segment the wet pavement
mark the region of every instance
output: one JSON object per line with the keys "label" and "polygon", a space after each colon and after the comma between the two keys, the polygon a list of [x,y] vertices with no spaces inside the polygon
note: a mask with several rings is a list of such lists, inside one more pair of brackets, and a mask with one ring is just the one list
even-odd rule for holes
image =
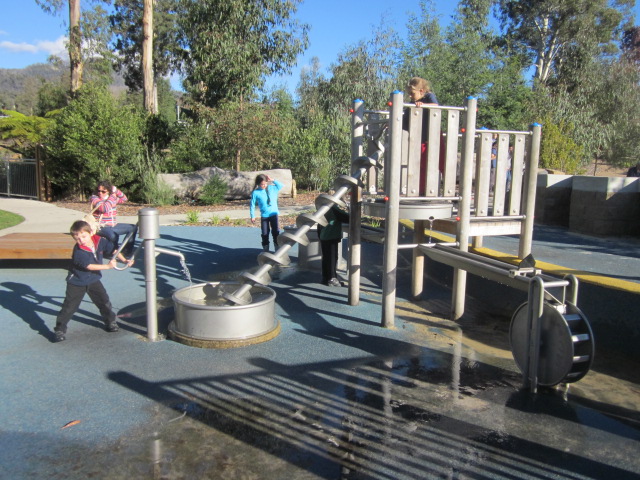
{"label": "wet pavement", "polygon": [[[450,290],[430,283],[425,301],[409,302],[409,262],[400,261],[395,329],[381,329],[381,246],[365,243],[361,302],[354,307],[347,305],[346,288],[330,288],[317,283],[321,274],[296,268],[297,247],[291,250],[292,266],[273,269],[271,286],[276,292],[276,315],[283,329],[275,340],[238,349],[199,349],[170,341],[146,342],[145,290],[142,260],[129,270],[104,272],[104,283],[119,314],[122,330],[114,334],[103,331],[96,308],[87,299],[70,324],[66,342],[55,344],[51,330],[64,295],[63,263],[3,262],[0,287],[3,333],[0,337],[1,401],[0,478],[103,479],[138,478],[161,479],[222,478],[259,479],[404,479],[427,478],[462,479],[640,479],[640,364],[613,351],[599,352],[590,372],[580,381],[565,387],[543,389],[535,396],[521,390],[522,377],[511,356],[508,338],[509,318],[487,315],[484,305],[469,299],[465,316],[458,322],[449,321]],[[214,227],[161,227],[158,245],[184,253],[194,283],[234,279],[241,272],[255,266],[259,243],[257,229]],[[170,293],[187,285],[176,257],[158,255],[159,331],[165,333],[173,317]]]}

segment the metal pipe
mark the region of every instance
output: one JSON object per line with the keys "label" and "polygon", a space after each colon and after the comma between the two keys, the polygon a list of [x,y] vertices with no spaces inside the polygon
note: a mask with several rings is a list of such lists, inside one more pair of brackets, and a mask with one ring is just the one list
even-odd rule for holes
{"label": "metal pipe", "polygon": [[498,130],[484,129],[483,127],[482,132],[485,133],[489,133],[494,134],[492,133],[501,134],[505,134],[524,135],[532,135],[532,131],[520,131],[502,130]]}
{"label": "metal pipe", "polygon": [[158,253],[162,253],[170,255],[175,256],[181,259],[182,263],[186,261],[184,256],[181,252],[155,246],[155,251]]}
{"label": "metal pipe", "polygon": [[157,314],[157,302],[156,293],[157,289],[156,270],[156,254],[155,239],[148,239],[144,241],[145,278],[147,317],[147,339],[153,342],[158,341]]}
{"label": "metal pipe", "polygon": [[402,106],[405,107],[417,108],[430,109],[445,110],[464,111],[465,107],[450,106],[434,105],[426,104],[428,105],[422,105],[418,106],[413,103],[403,103]]}
{"label": "metal pipe", "polygon": [[527,321],[528,325],[528,352],[525,371],[525,381],[524,388],[528,387],[532,393],[536,393],[538,381],[538,371],[541,328],[541,322],[543,314],[545,289],[543,280],[539,277],[534,277],[531,281],[529,291],[529,300]]}
{"label": "metal pipe", "polygon": [[564,277],[569,283],[569,289],[566,301],[567,301],[575,306],[577,305],[578,289],[578,280],[576,276],[572,274],[569,274]]}
{"label": "metal pipe", "polygon": [[157,319],[157,303],[156,252],[155,241],[159,236],[159,213],[157,209],[153,208],[145,208],[140,210],[138,214],[139,220],[139,238],[143,240],[144,248],[145,280],[147,317],[147,339],[153,342],[159,340],[158,336]]}
{"label": "metal pipe", "polygon": [[[124,247],[128,242],[132,235],[133,235],[134,231],[131,231],[125,238],[121,243],[120,247],[119,248],[114,255],[114,258],[118,258],[117,257],[121,252]],[[127,263],[124,267],[120,268],[116,266],[117,267],[114,267],[116,270],[121,271],[125,270],[130,267]],[[134,258],[141,244],[134,250],[133,256],[132,254],[131,258]]]}

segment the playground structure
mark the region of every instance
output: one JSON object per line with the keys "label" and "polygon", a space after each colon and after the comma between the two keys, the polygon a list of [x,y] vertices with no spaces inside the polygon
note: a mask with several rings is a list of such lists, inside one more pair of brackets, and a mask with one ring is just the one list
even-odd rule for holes
{"label": "playground structure", "polygon": [[[273,338],[279,331],[272,302],[263,302],[266,287],[271,281],[269,272],[274,266],[290,264],[288,252],[295,244],[308,245],[307,233],[315,224],[326,225],[325,214],[334,205],[345,207],[344,197],[350,194],[349,253],[348,257],[349,305],[359,304],[361,252],[361,223],[363,211],[385,219],[383,271],[382,326],[391,329],[394,325],[398,250],[413,249],[412,296],[424,295],[424,257],[455,267],[452,294],[452,320],[463,316],[467,272],[529,292],[529,301],[520,307],[513,316],[510,336],[514,358],[523,373],[523,385],[535,392],[538,384],[547,385],[577,381],[587,373],[593,361],[593,336],[587,320],[577,307],[577,280],[573,277],[558,279],[540,273],[531,257],[535,188],[541,131],[540,125],[534,125],[531,132],[477,130],[476,125],[476,99],[469,97],[463,107],[404,104],[402,92],[393,92],[389,111],[366,111],[361,100],[354,101],[352,121],[352,151],[351,174],[336,178],[334,194],[320,194],[315,201],[316,211],[298,216],[295,231],[280,234],[277,251],[259,253],[257,269],[241,273],[239,282],[200,286],[195,298],[181,290],[174,295],[177,317],[169,332],[175,340],[192,345],[219,347],[226,342],[255,343]],[[481,247],[483,235],[520,235],[519,258],[523,260],[517,267],[469,252],[469,243]],[[425,243],[426,225],[455,235],[455,241],[447,244]],[[233,323],[236,310],[251,310],[249,330],[230,333],[228,321]],[[414,243],[402,245],[398,243],[400,220],[414,220]],[[429,115],[428,144],[425,160],[421,161],[421,129],[424,115]],[[491,165],[492,149],[495,154],[495,167]],[[202,309],[202,300],[213,309]],[[405,110],[408,116],[403,129]]]}

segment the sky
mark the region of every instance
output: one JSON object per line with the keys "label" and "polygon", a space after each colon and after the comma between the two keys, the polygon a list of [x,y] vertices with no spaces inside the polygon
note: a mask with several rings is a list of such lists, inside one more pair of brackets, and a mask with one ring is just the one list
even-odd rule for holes
{"label": "sky", "polygon": [[[381,23],[382,17],[404,37],[409,13],[420,13],[419,0],[304,0],[298,9],[296,16],[300,22],[310,24],[309,47],[305,53],[299,57],[297,65],[289,76],[269,79],[268,86],[283,86],[293,93],[299,81],[301,69],[310,65],[312,57],[318,57],[324,73],[345,49],[361,40],[367,40],[373,37],[373,32]],[[0,26],[0,68],[23,68],[34,63],[46,62],[49,55],[56,55],[68,59],[65,48],[67,12],[60,16],[53,16],[42,11],[34,0],[0,0],[0,7],[4,20]],[[435,10],[443,25],[448,24],[457,4],[454,0],[433,0]],[[636,17],[640,19],[640,3],[635,6]],[[180,81],[172,78],[172,84],[176,89]]]}

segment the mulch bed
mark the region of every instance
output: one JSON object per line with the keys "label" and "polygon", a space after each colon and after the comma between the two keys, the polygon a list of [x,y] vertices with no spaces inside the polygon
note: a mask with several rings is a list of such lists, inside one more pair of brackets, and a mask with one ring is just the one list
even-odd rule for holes
{"label": "mulch bed", "polygon": [[[244,200],[235,200],[216,205],[200,205],[196,203],[162,206],[127,202],[118,206],[118,214],[122,216],[136,216],[140,209],[148,207],[157,208],[160,215],[181,214],[189,214],[195,212],[201,221],[192,223],[189,225],[212,225],[211,218],[216,218],[216,226],[251,226],[249,219],[249,199]],[[308,206],[313,209],[315,199],[320,192],[303,192],[297,192],[296,198],[286,197],[279,197],[278,202],[279,207],[290,206]],[[88,213],[88,202],[68,201],[57,201],[56,206]],[[220,212],[239,209],[246,209],[246,219],[226,219],[222,216],[216,217],[215,212]],[[281,227],[295,225],[295,219],[297,215],[285,216],[280,215],[280,221]]]}

